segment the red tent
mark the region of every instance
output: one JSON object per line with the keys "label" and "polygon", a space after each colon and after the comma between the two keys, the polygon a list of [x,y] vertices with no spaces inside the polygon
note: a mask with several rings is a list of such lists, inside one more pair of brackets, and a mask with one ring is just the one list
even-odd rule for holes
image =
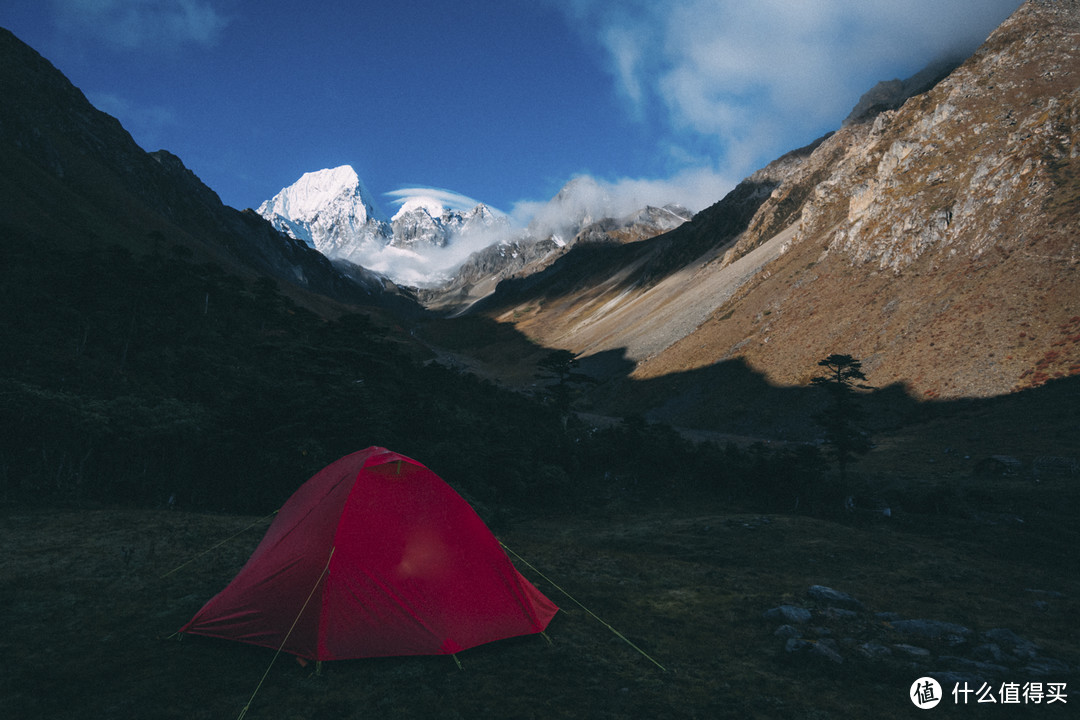
{"label": "red tent", "polygon": [[376,446],[338,459],[311,478],[286,502],[254,553],[231,583],[208,602],[180,632],[234,640],[276,649],[314,660],[453,653],[495,640],[543,631],[558,608],[516,571],[496,539],[466,501],[430,470],[411,459]]}

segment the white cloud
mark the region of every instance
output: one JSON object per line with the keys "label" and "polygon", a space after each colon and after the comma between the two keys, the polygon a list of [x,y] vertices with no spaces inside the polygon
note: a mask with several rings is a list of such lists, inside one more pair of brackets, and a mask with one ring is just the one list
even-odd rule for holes
{"label": "white cloud", "polygon": [[450,210],[461,211],[469,210],[479,205],[480,201],[450,190],[438,188],[420,186],[418,187],[403,188],[384,193],[386,197],[391,198],[390,203],[399,207],[409,200],[415,198],[427,198]]}
{"label": "white cloud", "polygon": [[[455,234],[445,247],[423,246],[416,248],[403,248],[392,245],[368,247],[352,260],[367,268],[391,277],[395,282],[420,287],[429,286],[443,281],[474,252],[508,238],[509,227],[497,223],[494,227],[472,227],[469,231]],[[466,212],[476,207],[481,201],[447,189],[424,186],[414,186],[383,193],[384,197],[390,198],[390,204],[400,209],[404,207],[424,207],[430,213],[440,213],[444,210]],[[500,210],[487,206],[496,215],[504,215]]]}
{"label": "white cloud", "polygon": [[647,206],[661,207],[670,204],[680,204],[695,213],[716,202],[735,186],[735,180],[708,168],[699,167],[686,169],[666,179],[621,178],[610,182],[587,175],[580,175],[572,179],[554,199],[540,201],[519,201],[509,214],[516,226],[528,226],[536,235],[562,234],[582,220],[589,222],[608,217],[623,218]]}
{"label": "white cloud", "polygon": [[425,246],[418,249],[405,248],[389,245],[368,248],[351,259],[364,267],[392,278],[397,283],[419,287],[427,287],[436,285],[450,278],[452,274],[472,253],[509,238],[509,234],[502,228],[493,228],[487,231],[482,230],[456,236],[444,247]]}
{"label": "white cloud", "polygon": [[189,43],[210,46],[217,44],[228,21],[208,0],[53,0],[59,27],[68,34],[91,37],[118,48],[127,50],[158,47],[172,47]]}
{"label": "white cloud", "polygon": [[566,0],[556,4],[588,42],[595,42],[606,51],[615,88],[635,116],[659,117],[673,138],[694,137],[710,141],[710,159],[737,174],[746,174],[799,143],[811,140],[805,133],[836,128],[864,92],[878,81],[911,74],[948,53],[969,53],[1018,6],[1021,0],[831,0],[670,0],[661,4],[642,0]]}

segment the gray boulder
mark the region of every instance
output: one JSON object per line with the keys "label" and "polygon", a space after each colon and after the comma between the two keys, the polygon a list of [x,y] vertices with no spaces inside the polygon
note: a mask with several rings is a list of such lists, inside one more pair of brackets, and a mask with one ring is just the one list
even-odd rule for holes
{"label": "gray boulder", "polygon": [[833,607],[851,610],[860,610],[864,609],[863,604],[849,594],[821,585],[814,585],[809,588],[808,593],[812,599],[825,603]]}
{"label": "gray boulder", "polygon": [[766,611],[762,616],[768,620],[779,620],[788,623],[793,623],[800,624],[808,622],[811,618],[811,612],[805,608],[789,605],[783,605]]}
{"label": "gray boulder", "polygon": [[835,643],[825,640],[814,642],[797,638],[790,638],[787,642],[785,648],[788,653],[809,659],[818,660],[826,660],[838,664],[843,662],[843,658],[835,647]]}

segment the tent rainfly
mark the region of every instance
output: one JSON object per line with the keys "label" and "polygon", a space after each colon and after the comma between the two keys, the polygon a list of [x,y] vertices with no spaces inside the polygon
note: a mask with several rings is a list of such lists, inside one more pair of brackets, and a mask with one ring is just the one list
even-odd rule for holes
{"label": "tent rainfly", "polygon": [[241,572],[188,622],[179,632],[238,641],[281,650],[312,661],[388,656],[452,654],[487,642],[543,631],[559,608],[516,571],[499,543],[468,503],[433,472],[414,460],[377,446],[341,458],[310,478],[287,501]]}

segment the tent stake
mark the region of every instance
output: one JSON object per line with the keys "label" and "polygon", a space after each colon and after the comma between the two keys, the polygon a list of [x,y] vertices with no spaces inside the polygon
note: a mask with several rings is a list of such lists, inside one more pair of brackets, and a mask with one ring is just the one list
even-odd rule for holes
{"label": "tent stake", "polygon": [[458,660],[457,654],[452,654],[452,658],[456,664],[459,670],[463,670],[464,669],[462,664],[459,659]]}

